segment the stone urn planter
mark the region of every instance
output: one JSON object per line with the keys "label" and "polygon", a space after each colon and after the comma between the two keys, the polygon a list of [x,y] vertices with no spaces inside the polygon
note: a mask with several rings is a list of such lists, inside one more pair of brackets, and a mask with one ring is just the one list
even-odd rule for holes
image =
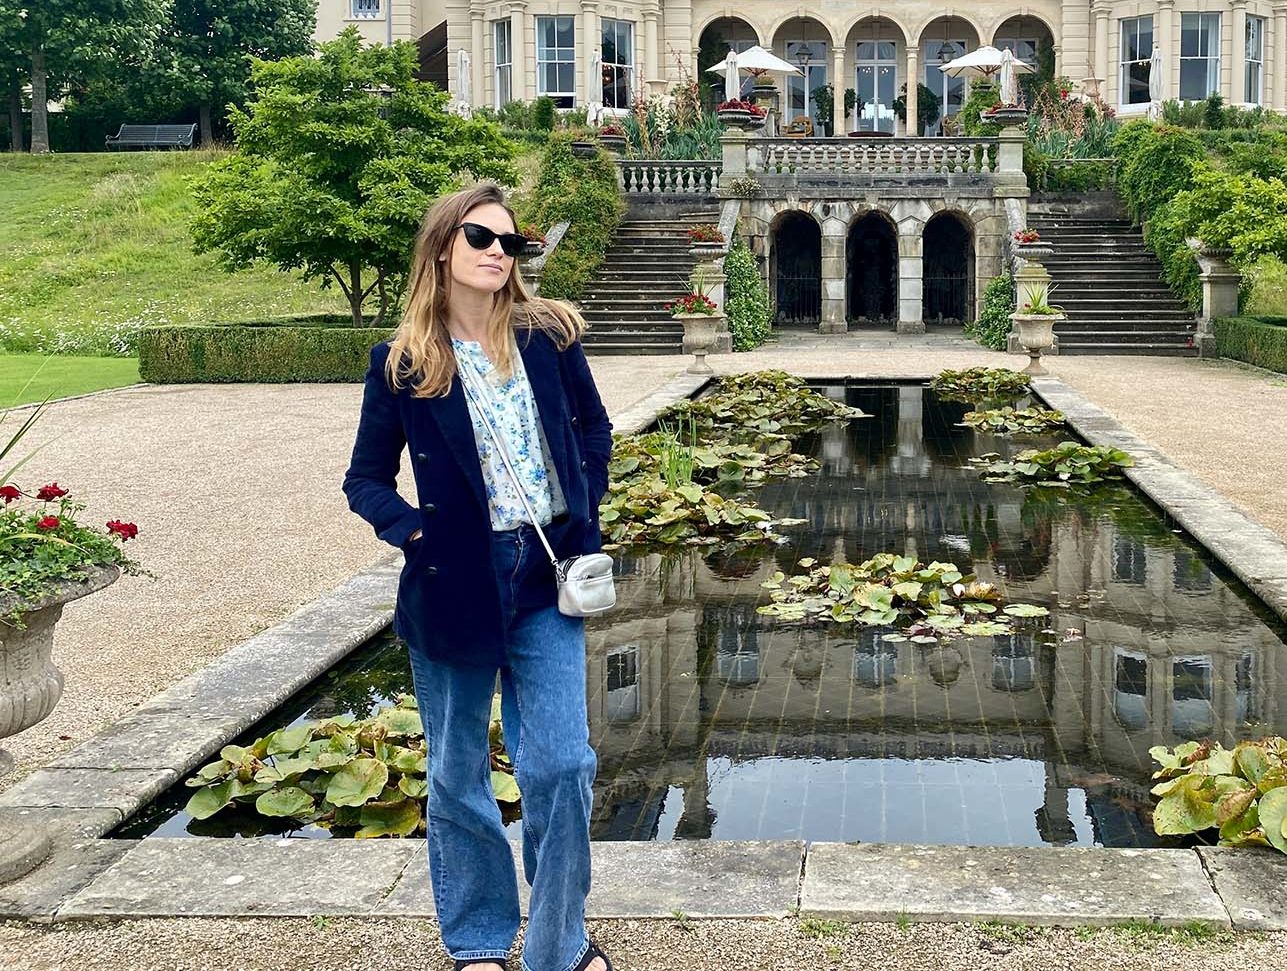
{"label": "stone urn planter", "polygon": [[983,117],[990,121],[996,122],[1007,127],[1027,123],[1028,113],[1026,109],[1015,106],[998,106],[983,113]]}
{"label": "stone urn planter", "polygon": [[706,355],[715,344],[720,326],[724,319],[724,314],[674,314],[674,318],[682,323],[684,331],[684,348],[694,354],[694,362],[687,369],[688,374],[713,374],[713,370],[705,361]]}
{"label": "stone urn planter", "polygon": [[724,255],[728,244],[724,241],[698,241],[694,240],[689,243],[689,253],[699,261],[703,262],[718,258]]}
{"label": "stone urn planter", "polygon": [[625,152],[626,144],[626,136],[618,134],[600,134],[598,138],[600,145],[613,154],[620,155]]}
{"label": "stone urn planter", "polygon": [[521,261],[526,261],[540,256],[544,254],[546,248],[544,244],[536,240],[529,240],[524,246],[523,250],[519,254],[517,259]]}
{"label": "stone urn planter", "polygon": [[1054,341],[1054,326],[1056,322],[1065,319],[1064,314],[1026,314],[1014,313],[1009,316],[1018,336],[1019,344],[1028,352],[1030,359],[1024,373],[1035,376],[1046,375],[1047,371],[1040,363],[1041,353],[1052,346]]}
{"label": "stone urn planter", "polygon": [[571,153],[574,157],[585,158],[592,157],[598,152],[598,147],[595,142],[583,141],[571,141],[570,146]]}
{"label": "stone urn planter", "polygon": [[[25,730],[40,722],[52,712],[63,692],[63,675],[52,662],[53,634],[65,604],[105,588],[119,578],[121,571],[117,566],[91,567],[87,581],[66,581],[59,583],[22,615],[23,628],[0,622],[0,740]],[[49,836],[23,823],[5,820],[0,826],[0,884],[16,879],[44,860],[50,849]],[[16,597],[0,595],[0,615],[8,614],[17,604]],[[0,776],[13,769],[13,759],[0,748]]]}
{"label": "stone urn planter", "polygon": [[717,110],[717,119],[726,127],[749,131],[758,129],[763,127],[767,116],[744,109],[729,108]]}
{"label": "stone urn planter", "polygon": [[1021,243],[1017,241],[1012,241],[1013,254],[1029,262],[1039,262],[1054,255],[1054,249],[1052,244],[1045,242]]}

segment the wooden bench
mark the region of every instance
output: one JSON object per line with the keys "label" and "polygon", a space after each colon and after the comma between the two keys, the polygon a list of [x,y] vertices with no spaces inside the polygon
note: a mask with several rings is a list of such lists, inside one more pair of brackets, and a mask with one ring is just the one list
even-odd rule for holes
{"label": "wooden bench", "polygon": [[107,148],[192,148],[196,137],[197,125],[144,125],[122,124],[117,134],[106,136],[105,143]]}

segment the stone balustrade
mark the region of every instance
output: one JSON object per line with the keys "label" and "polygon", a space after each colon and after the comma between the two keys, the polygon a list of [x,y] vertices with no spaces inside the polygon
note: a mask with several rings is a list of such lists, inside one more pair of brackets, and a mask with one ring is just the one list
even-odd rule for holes
{"label": "stone balustrade", "polygon": [[628,197],[634,195],[717,196],[722,166],[719,160],[682,160],[618,159],[616,162],[620,187]]}
{"label": "stone balustrade", "polygon": [[804,139],[796,138],[760,138],[746,140],[747,171],[769,175],[846,177],[850,176],[913,177],[963,175],[990,175],[1000,170],[999,138],[961,138]]}

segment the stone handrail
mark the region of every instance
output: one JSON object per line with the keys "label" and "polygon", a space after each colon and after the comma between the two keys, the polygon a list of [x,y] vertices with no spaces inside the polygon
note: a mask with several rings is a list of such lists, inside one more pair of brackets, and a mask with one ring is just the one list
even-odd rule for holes
{"label": "stone handrail", "polygon": [[527,261],[523,268],[523,275],[530,285],[533,294],[539,294],[541,280],[545,267],[553,253],[566,234],[571,225],[568,221],[561,221],[553,226],[545,235],[546,240],[544,253]]}
{"label": "stone handrail", "polygon": [[722,165],[719,160],[684,160],[616,159],[619,186],[626,195],[647,195],[658,194],[688,196],[712,196],[717,194]]}
{"label": "stone handrail", "polygon": [[881,139],[793,138],[768,138],[750,139],[747,143],[747,170],[772,175],[796,175],[806,173],[886,175],[904,175],[991,174],[998,170],[998,138],[978,137],[974,138],[885,138]]}

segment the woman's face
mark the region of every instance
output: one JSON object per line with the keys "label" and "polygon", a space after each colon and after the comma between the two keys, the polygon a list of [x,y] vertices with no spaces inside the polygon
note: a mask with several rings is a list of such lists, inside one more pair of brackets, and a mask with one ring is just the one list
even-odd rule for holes
{"label": "woman's face", "polygon": [[[456,229],[451,238],[449,254],[445,257],[449,262],[449,271],[453,287],[463,287],[493,295],[506,285],[513,270],[513,258],[505,255],[498,240],[494,239],[483,249],[476,249],[469,244],[462,229]],[[461,218],[460,223],[475,223],[486,227],[496,233],[515,233],[514,222],[504,207],[495,203],[486,203],[470,210]]]}

